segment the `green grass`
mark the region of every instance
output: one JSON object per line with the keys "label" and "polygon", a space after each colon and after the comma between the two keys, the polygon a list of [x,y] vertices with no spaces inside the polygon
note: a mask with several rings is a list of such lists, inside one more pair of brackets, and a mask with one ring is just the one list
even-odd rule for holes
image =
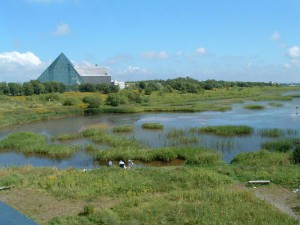
{"label": "green grass", "polygon": [[270,106],[275,107],[283,107],[284,105],[285,104],[275,102],[271,102],[267,104]]}
{"label": "green grass", "polygon": [[163,124],[157,123],[144,123],[143,125],[142,123],[142,128],[147,129],[163,129],[164,128]]}
{"label": "green grass", "polygon": [[245,109],[254,110],[259,110],[264,109],[264,106],[262,105],[252,104],[248,104],[250,105],[245,105],[244,107]]}
{"label": "green grass", "polygon": [[173,129],[166,134],[166,138],[169,139],[172,145],[177,146],[193,144],[197,144],[199,141],[197,137],[191,135],[184,130],[180,129]]}
{"label": "green grass", "polygon": [[247,153],[243,153],[236,156],[232,161],[233,169],[235,174],[239,180],[245,182],[249,180],[271,180],[271,182],[276,184],[281,185],[290,189],[299,186],[300,176],[300,164],[293,164],[292,159],[291,153],[272,152],[264,151],[257,151],[259,152]]}
{"label": "green grass", "polygon": [[284,136],[285,134],[284,130],[276,128],[273,128],[269,129],[261,129],[259,132],[262,137],[269,137],[276,138]]}
{"label": "green grass", "polygon": [[74,146],[55,145],[47,143],[47,138],[42,135],[30,132],[17,132],[19,133],[14,133],[10,135],[4,139],[0,141],[0,150],[4,151],[7,150],[11,150],[20,152],[24,154],[33,154],[42,155],[55,158],[64,158],[72,156],[78,149]]}
{"label": "green grass", "polygon": [[158,161],[169,162],[176,159],[186,160],[186,164],[199,165],[215,165],[223,163],[219,154],[211,150],[203,148],[197,147],[168,147],[153,149],[124,148],[116,148],[108,150],[101,150],[94,146],[88,146],[87,149],[94,157],[95,160],[105,161],[112,160],[118,160],[122,159],[127,161],[128,159],[144,161],[145,162]]}
{"label": "green grass", "polygon": [[261,144],[261,148],[264,149],[271,151],[280,152],[287,152],[293,150],[293,142],[291,140],[285,139],[283,140],[278,140],[265,142]]}
{"label": "green grass", "polygon": [[299,133],[299,131],[294,129],[286,129],[272,128],[269,128],[265,129],[260,129],[259,132],[262,137],[280,138],[281,136],[281,138],[285,136],[297,136]]}
{"label": "green grass", "polygon": [[226,125],[222,126],[213,126],[201,127],[197,129],[198,133],[202,133],[211,134],[222,136],[226,136],[245,135],[249,135],[253,133],[253,128],[243,125],[236,126],[232,125]]}
{"label": "green grass", "polygon": [[79,134],[75,133],[66,133],[56,136],[52,137],[52,140],[66,141],[71,140],[77,139],[81,137]]}
{"label": "green grass", "polygon": [[129,125],[127,125],[123,126],[113,127],[113,132],[132,132],[134,129],[134,127]]}
{"label": "green grass", "polygon": [[[122,170],[118,168],[109,168],[105,167],[85,172],[76,169],[60,170],[49,168],[36,168],[28,167],[0,169],[0,185],[14,185],[19,189],[32,189],[38,193],[45,192],[59,200],[69,202],[72,206],[72,202],[80,199],[86,202],[83,208],[83,213],[72,215],[62,215],[47,222],[43,220],[43,224],[57,225],[80,224],[94,225],[99,224],[189,224],[254,224],[297,225],[298,221],[280,212],[265,202],[258,199],[250,192],[235,188],[233,179],[223,173],[218,172],[216,167],[187,166],[183,167],[143,168],[137,168],[129,170]],[[114,206],[104,204],[96,207],[91,202],[102,202],[115,200]],[[46,205],[52,202],[45,202]],[[221,166],[220,170],[225,170]],[[226,205],[226,211],[223,210]]]}

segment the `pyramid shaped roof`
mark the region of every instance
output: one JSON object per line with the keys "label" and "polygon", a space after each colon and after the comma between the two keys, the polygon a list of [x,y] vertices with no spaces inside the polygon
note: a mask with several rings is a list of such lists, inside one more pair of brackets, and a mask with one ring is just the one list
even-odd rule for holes
{"label": "pyramid shaped roof", "polygon": [[62,83],[66,85],[70,85],[79,84],[83,82],[85,82],[84,81],[79,74],[74,68],[74,67],[68,58],[62,53],[52,62],[52,64],[39,76],[38,80],[42,82],[57,81]]}

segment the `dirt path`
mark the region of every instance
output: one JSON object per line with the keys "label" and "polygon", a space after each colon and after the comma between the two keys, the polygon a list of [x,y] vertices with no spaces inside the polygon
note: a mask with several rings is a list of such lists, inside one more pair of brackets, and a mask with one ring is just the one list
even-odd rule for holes
{"label": "dirt path", "polygon": [[249,187],[248,190],[252,191],[257,197],[269,203],[277,208],[284,213],[285,213],[295,218],[300,220],[300,211],[299,213],[300,206],[300,202],[299,193],[297,194],[293,193],[292,191],[276,185],[269,185],[267,186]]}

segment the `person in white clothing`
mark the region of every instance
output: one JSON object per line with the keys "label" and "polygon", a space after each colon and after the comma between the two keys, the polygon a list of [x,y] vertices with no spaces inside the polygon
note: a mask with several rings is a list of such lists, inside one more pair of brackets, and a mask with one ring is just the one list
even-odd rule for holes
{"label": "person in white clothing", "polygon": [[126,169],[126,167],[124,161],[120,160],[119,163],[119,167]]}

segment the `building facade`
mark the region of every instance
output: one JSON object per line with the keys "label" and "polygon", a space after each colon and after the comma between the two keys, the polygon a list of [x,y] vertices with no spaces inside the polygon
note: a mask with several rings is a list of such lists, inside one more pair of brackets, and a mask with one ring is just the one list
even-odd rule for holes
{"label": "building facade", "polygon": [[39,81],[44,82],[58,81],[66,85],[78,85],[82,83],[86,83],[99,84],[104,83],[111,84],[111,77],[108,73],[107,69],[95,66],[95,67],[90,66],[80,67],[74,67],[68,58],[62,53],[51,63],[51,64],[38,78]]}

